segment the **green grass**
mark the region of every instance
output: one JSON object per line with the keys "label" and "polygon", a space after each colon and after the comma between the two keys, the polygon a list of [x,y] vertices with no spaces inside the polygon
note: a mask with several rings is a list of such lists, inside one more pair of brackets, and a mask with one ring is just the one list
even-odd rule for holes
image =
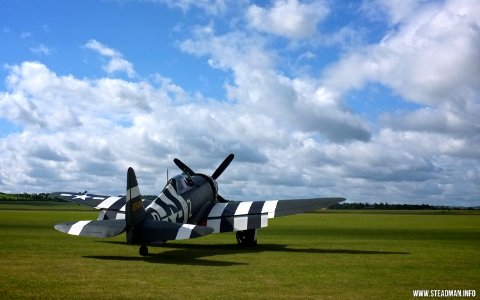
{"label": "green grass", "polygon": [[259,247],[242,249],[236,246],[234,233],[218,234],[187,241],[170,242],[161,247],[150,247],[151,257],[139,257],[137,247],[124,244],[125,235],[109,239],[93,239],[66,235],[55,231],[53,225],[62,221],[95,219],[97,214],[91,211],[47,210],[4,210],[4,205],[0,205],[0,297],[4,299],[31,298],[57,298],[68,299],[113,298],[222,299],[226,298],[299,299],[412,299],[412,289],[474,289],[480,293],[480,215],[445,215],[357,213],[327,213],[305,214],[270,220],[270,227],[259,231]]}
{"label": "green grass", "polygon": [[73,203],[67,202],[40,201],[0,201],[0,210],[13,210],[46,211],[93,211],[93,209],[89,207]]}

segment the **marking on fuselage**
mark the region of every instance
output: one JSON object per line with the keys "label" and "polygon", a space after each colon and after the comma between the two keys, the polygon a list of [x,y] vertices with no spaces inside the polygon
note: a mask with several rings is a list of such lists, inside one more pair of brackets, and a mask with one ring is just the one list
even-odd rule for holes
{"label": "marking on fuselage", "polygon": [[166,220],[172,222],[180,222],[185,223],[191,215],[191,203],[190,199],[185,200],[181,195],[178,195],[172,185],[168,185],[162,192],[146,209],[151,209],[150,213],[154,219],[159,220]]}

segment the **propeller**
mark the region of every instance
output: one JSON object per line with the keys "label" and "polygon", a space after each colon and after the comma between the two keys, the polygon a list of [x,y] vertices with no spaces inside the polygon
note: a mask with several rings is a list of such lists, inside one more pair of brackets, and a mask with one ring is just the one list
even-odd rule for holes
{"label": "propeller", "polygon": [[[214,172],[211,177],[215,180],[222,174],[232,161],[234,158],[234,154],[229,154],[225,159]],[[185,164],[183,162],[176,158],[174,158],[174,162],[182,171],[190,176],[196,175],[194,174],[196,173]]]}
{"label": "propeller", "polygon": [[231,154],[227,156],[227,157],[214,172],[211,177],[215,180],[221,175],[232,161],[234,158],[234,154]]}
{"label": "propeller", "polygon": [[[214,181],[222,174],[232,161],[234,158],[234,154],[229,154],[224,160],[217,168],[211,176]],[[174,158],[174,162],[177,166],[183,172],[189,176],[192,176],[196,173],[185,164],[183,162],[176,158]],[[228,202],[228,200],[217,194],[217,198],[219,202]]]}
{"label": "propeller", "polygon": [[196,173],[192,170],[186,165],[183,162],[176,158],[174,158],[174,162],[182,171],[190,176],[196,175],[194,174]]}

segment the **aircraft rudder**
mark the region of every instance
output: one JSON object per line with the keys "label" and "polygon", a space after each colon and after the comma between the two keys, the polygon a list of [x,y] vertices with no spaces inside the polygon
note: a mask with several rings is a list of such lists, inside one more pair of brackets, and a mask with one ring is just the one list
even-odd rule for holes
{"label": "aircraft rudder", "polygon": [[126,216],[127,230],[131,229],[137,224],[143,220],[145,216],[145,208],[144,208],[140,191],[134,170],[130,167],[128,170],[127,175],[126,203],[125,212],[126,212]]}

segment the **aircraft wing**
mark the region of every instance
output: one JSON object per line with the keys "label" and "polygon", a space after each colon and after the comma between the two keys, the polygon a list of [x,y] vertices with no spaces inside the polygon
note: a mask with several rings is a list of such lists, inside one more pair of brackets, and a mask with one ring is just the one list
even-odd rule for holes
{"label": "aircraft wing", "polygon": [[310,199],[295,199],[279,200],[257,201],[229,201],[225,203],[218,203],[213,206],[207,218],[207,226],[213,228],[215,233],[234,231],[241,231],[251,229],[268,227],[268,219],[276,217],[284,216],[307,212],[331,206],[346,200],[343,198],[312,198]]}
{"label": "aircraft wing", "polygon": [[[66,201],[80,204],[85,205],[101,210],[124,212],[125,210],[126,199],[125,196],[111,196],[90,194],[82,193],[60,192],[50,193],[50,196],[59,199]],[[149,200],[143,200],[144,206],[147,206],[152,202]]]}

